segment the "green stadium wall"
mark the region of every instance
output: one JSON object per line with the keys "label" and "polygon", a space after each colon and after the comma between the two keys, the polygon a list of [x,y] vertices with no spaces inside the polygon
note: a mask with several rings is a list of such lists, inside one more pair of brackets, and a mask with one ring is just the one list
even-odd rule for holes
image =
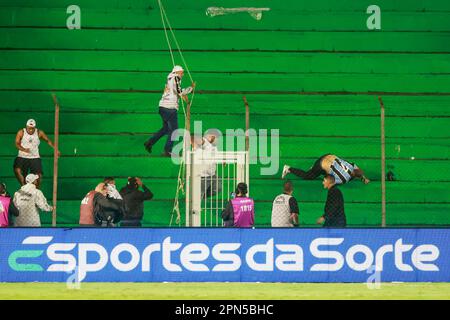
{"label": "green stadium wall", "polygon": [[[251,108],[250,124],[253,129],[280,129],[280,168],[275,176],[260,176],[261,163],[251,167],[251,195],[256,201],[256,225],[270,226],[271,201],[281,190],[280,174],[284,163],[308,168],[316,158],[326,153],[333,153],[359,164],[373,182],[366,186],[358,181],[342,186],[349,224],[355,226],[380,226],[381,220],[380,107],[376,96],[381,95],[386,106],[386,167],[394,172],[397,181],[387,181],[387,225],[392,226],[425,225],[450,225],[449,137],[450,131],[450,2],[446,0],[376,1],[381,10],[381,30],[368,30],[366,25],[368,1],[223,0],[165,1],[164,5],[197,86],[191,118],[203,121],[203,128],[235,129],[245,127],[242,96],[246,95]],[[0,0],[0,176],[12,192],[18,188],[12,168],[17,151],[14,146],[14,136],[30,117],[36,119],[39,127],[53,137],[54,109],[51,94],[55,93],[61,103],[58,226],[77,225],[80,200],[105,176],[115,176],[120,187],[128,176],[141,176],[155,194],[154,200],[146,203],[145,226],[168,226],[176,188],[178,169],[169,159],[160,157],[164,142],[160,142],[148,156],[142,143],[161,126],[157,107],[166,76],[172,65],[156,0],[76,0]],[[303,225],[312,225],[322,213],[326,194],[319,181],[300,181],[294,177],[295,193],[300,203],[300,220]],[[212,17],[206,16],[206,8],[211,7],[269,7],[259,21],[244,13]],[[45,176],[41,190],[51,199],[53,159],[50,147],[41,145]],[[81,30],[68,30],[66,7],[76,3],[81,9]],[[44,225],[51,222],[50,214],[42,213]]]}

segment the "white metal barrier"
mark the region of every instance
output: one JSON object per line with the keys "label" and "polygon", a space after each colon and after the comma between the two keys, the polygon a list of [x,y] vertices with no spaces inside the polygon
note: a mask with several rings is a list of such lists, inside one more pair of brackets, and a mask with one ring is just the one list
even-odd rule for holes
{"label": "white metal barrier", "polygon": [[221,215],[222,211],[226,206],[238,183],[245,182],[249,187],[249,155],[247,151],[215,152],[208,152],[198,149],[199,150],[187,152],[186,165],[186,226],[197,227],[203,226],[208,227],[215,227],[222,226],[222,220]]}

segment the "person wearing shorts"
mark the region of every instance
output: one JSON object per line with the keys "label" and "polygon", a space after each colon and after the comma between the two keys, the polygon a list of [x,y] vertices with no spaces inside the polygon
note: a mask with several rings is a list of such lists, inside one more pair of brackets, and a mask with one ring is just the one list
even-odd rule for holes
{"label": "person wearing shorts", "polygon": [[[39,188],[43,174],[42,163],[39,152],[40,141],[44,140],[54,149],[54,144],[43,131],[36,128],[36,121],[33,119],[29,119],[26,124],[25,128],[19,130],[16,135],[15,144],[19,152],[17,157],[15,158],[13,168],[16,177],[21,186],[25,185],[25,177],[29,174],[35,174],[39,176],[36,186]],[[60,154],[58,150],[58,157]]]}

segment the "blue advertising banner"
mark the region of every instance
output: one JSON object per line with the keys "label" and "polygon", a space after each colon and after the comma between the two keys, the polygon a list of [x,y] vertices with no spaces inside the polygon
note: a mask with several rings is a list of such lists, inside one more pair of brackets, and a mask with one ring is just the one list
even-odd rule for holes
{"label": "blue advertising banner", "polygon": [[97,282],[314,282],[450,282],[450,229],[249,229],[199,229],[195,228],[175,229],[82,229],[27,229],[0,229],[0,282],[66,282],[70,281]]}

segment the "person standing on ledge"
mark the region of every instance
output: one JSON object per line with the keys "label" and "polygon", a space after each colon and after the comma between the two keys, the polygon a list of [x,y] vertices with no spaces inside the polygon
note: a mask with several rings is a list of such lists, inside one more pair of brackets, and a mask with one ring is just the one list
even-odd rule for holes
{"label": "person standing on ledge", "polygon": [[368,184],[371,181],[365,177],[363,172],[356,164],[347,162],[347,161],[339,158],[335,155],[327,154],[318,159],[311,168],[307,171],[300,169],[293,168],[287,165],[284,166],[282,174],[282,180],[288,173],[292,173],[300,177],[305,180],[313,180],[322,175],[333,175],[336,184],[344,184],[356,178],[360,178],[364,184]]}
{"label": "person standing on ledge", "polygon": [[[21,186],[24,186],[26,182],[24,176],[26,176],[30,173],[40,176],[36,183],[37,188],[40,187],[42,175],[43,175],[42,164],[39,151],[40,140],[44,140],[54,149],[54,144],[43,131],[36,128],[36,121],[33,119],[29,119],[26,124],[26,128],[20,129],[17,133],[15,141],[16,148],[19,150],[18,155],[15,159],[13,167],[15,175]],[[57,155],[60,156],[59,150]]]}
{"label": "person standing on ledge", "polygon": [[179,106],[178,101],[180,97],[188,104],[189,102],[187,95],[192,92],[195,87],[195,81],[190,88],[181,89],[181,81],[184,74],[184,69],[180,66],[175,66],[172,71],[167,77],[167,80],[163,95],[159,103],[159,111],[162,121],[162,128],[149,139],[144,145],[147,151],[151,154],[153,145],[157,143],[163,136],[168,135],[167,141],[164,148],[163,156],[171,157],[173,142],[170,137],[174,131],[178,129],[178,110]]}
{"label": "person standing on ledge", "polygon": [[326,175],[323,180],[323,185],[325,189],[328,189],[328,193],[323,215],[317,220],[317,224],[323,224],[323,227],[346,227],[346,218],[344,208],[344,200],[342,192],[338,188],[335,181],[334,176],[330,175]]}

